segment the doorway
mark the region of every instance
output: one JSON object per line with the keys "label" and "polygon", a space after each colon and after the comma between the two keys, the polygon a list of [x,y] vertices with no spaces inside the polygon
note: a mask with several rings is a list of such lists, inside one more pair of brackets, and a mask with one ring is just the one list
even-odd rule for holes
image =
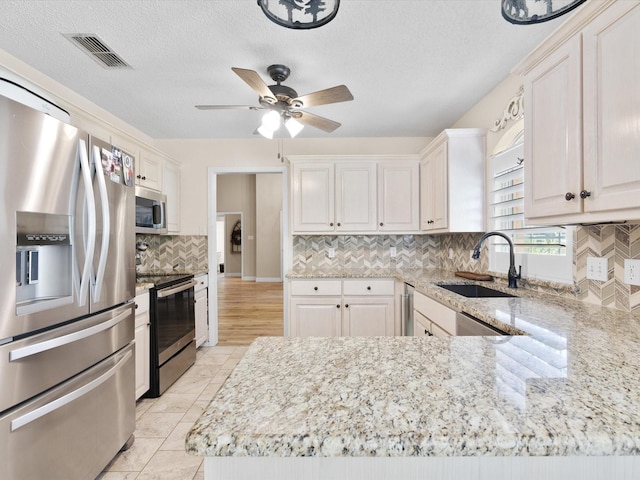
{"label": "doorway", "polygon": [[241,236],[241,231],[243,223],[243,216],[242,212],[217,212],[216,227],[216,239],[217,249],[216,254],[218,274],[224,277],[236,277],[243,278],[243,262]]}
{"label": "doorway", "polygon": [[[252,167],[239,168],[227,167],[209,167],[208,172],[208,246],[209,266],[218,264],[218,252],[222,250],[227,263],[228,249],[220,250],[217,243],[227,241],[223,236],[219,240],[218,229],[218,177],[222,175],[244,174],[248,175],[279,174],[281,178],[279,193],[281,201],[281,211],[276,215],[280,230],[279,242],[280,258],[276,267],[278,273],[272,276],[284,280],[282,275],[291,268],[292,260],[292,255],[291,251],[292,241],[289,229],[289,203],[288,170],[287,166],[258,168]],[[210,278],[211,285],[209,291],[209,345],[216,345],[219,340],[219,327],[218,314],[219,310],[218,291],[218,274]],[[242,279],[249,282],[253,280],[264,281],[255,270],[251,271],[249,265],[251,252],[257,251],[244,244],[242,250],[243,262]],[[283,281],[281,298],[283,322],[281,330],[278,334],[283,336],[288,330],[288,308],[284,300],[287,296],[287,284]],[[250,223],[245,214],[246,229],[243,228],[243,241],[248,243],[256,240],[255,225],[252,230]],[[267,274],[267,282],[275,279]]]}

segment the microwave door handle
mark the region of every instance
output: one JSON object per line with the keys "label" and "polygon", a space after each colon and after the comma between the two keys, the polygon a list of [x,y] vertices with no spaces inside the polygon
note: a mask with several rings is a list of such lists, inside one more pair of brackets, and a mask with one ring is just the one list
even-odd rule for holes
{"label": "microwave door handle", "polygon": [[106,183],[105,177],[101,167],[101,161],[100,150],[98,146],[93,146],[93,164],[97,180],[98,190],[100,194],[103,224],[102,227],[102,242],[98,266],[95,277],[95,283],[93,289],[93,301],[96,302],[100,300],[108,254],[110,231],[110,216]]}
{"label": "microwave door handle", "polygon": [[89,284],[91,280],[91,265],[95,247],[96,224],[95,199],[93,194],[91,172],[86,143],[81,139],[78,146],[78,154],[80,162],[80,169],[85,190],[85,196],[84,200],[85,210],[83,217],[83,239],[85,254],[85,259],[80,281],[79,294],[79,306],[85,305],[88,295]]}

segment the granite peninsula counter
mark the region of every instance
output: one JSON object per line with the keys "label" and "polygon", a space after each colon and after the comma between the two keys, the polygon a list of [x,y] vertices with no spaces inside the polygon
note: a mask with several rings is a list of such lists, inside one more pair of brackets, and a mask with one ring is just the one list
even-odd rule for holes
{"label": "granite peninsula counter", "polygon": [[436,286],[438,282],[453,280],[451,272],[432,271],[411,275],[418,290],[502,328],[527,335],[500,337],[389,337],[261,338],[256,340],[188,435],[186,445],[188,453],[205,456],[205,478],[228,479],[253,478],[327,478],[398,479],[403,478],[640,479],[640,319],[632,314],[553,296],[519,290],[517,298],[464,299]]}

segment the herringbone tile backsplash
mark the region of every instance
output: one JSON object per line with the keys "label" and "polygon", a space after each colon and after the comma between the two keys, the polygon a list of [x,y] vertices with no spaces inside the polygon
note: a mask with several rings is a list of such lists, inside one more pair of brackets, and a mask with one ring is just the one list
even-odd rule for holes
{"label": "herringbone tile backsplash", "polygon": [[[293,236],[293,269],[299,271],[318,269],[328,270],[377,268],[384,269],[411,269],[442,268],[454,271],[461,270],[482,272],[487,270],[487,259],[482,257],[477,261],[469,259],[469,253],[482,234],[460,234],[456,235],[379,235],[309,236]],[[335,258],[329,258],[328,252],[331,247],[335,250]],[[391,257],[391,247],[396,247],[397,257]],[[451,258],[449,258],[449,248],[453,249]]]}
{"label": "herringbone tile backsplash", "polygon": [[[488,272],[488,255],[482,255],[478,261],[470,260],[469,253],[480,238],[480,233],[467,234],[427,235],[294,236],[292,269],[299,271],[318,269],[334,270],[379,268],[384,269],[413,269],[440,268],[451,271],[460,270],[478,272]],[[627,311],[640,312],[640,287],[624,284],[624,259],[640,259],[640,225],[600,225],[576,228],[574,256],[574,281],[575,289],[550,286],[531,286],[555,294],[571,297],[587,302]],[[142,264],[138,267],[140,272],[169,270],[190,271],[208,269],[207,236],[175,236],[137,235],[135,240],[149,243],[149,248],[142,256]],[[586,260],[588,256],[604,257],[608,260],[609,280],[605,282],[586,279]],[[327,253],[330,247],[335,249],[335,258],[329,258]],[[392,246],[397,249],[396,258],[391,257],[390,252]]]}
{"label": "herringbone tile backsplash", "polygon": [[186,272],[208,270],[208,236],[175,236],[153,235],[136,235],[136,242],[144,242],[148,244],[148,249],[141,256],[142,263],[138,267],[139,272],[175,271]]}

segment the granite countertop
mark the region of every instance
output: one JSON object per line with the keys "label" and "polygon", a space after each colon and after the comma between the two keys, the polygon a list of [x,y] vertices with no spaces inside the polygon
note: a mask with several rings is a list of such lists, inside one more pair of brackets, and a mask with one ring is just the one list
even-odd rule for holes
{"label": "granite countertop", "polygon": [[[637,315],[520,288],[516,298],[467,299],[436,286],[442,282],[473,283],[439,270],[408,272],[387,272],[386,276],[411,282],[418,290],[512,333],[523,332],[527,335],[500,337],[373,337],[299,338],[277,337],[257,339],[187,436],[187,452],[205,456],[291,456],[349,457],[362,456],[517,456],[640,455],[640,322]],[[303,274],[291,274],[288,278],[308,278]],[[335,277],[350,277],[343,272]]]}

